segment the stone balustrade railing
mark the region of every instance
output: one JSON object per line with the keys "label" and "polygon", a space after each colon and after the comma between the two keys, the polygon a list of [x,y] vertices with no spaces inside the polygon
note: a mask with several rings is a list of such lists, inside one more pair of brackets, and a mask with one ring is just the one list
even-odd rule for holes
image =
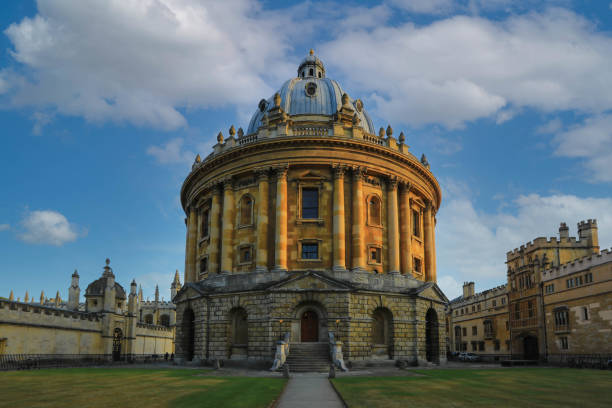
{"label": "stone balustrade railing", "polygon": [[283,340],[278,340],[276,347],[276,352],[274,361],[270,371],[275,371],[280,368],[284,365],[289,354],[290,349],[289,345],[290,341],[290,333],[288,332],[284,334]]}
{"label": "stone balustrade railing", "polygon": [[342,341],[335,341],[335,337],[333,332],[329,332],[328,334],[329,336],[330,356],[334,366],[343,371],[349,371],[344,362],[342,351]]}

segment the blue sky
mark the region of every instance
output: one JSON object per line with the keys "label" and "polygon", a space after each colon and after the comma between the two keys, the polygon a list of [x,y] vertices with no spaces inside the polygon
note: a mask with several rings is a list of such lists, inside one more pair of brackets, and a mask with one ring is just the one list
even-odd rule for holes
{"label": "blue sky", "polygon": [[245,128],[260,99],[269,97],[287,79],[293,76],[300,60],[312,47],[325,63],[328,76],[338,81],[353,98],[362,98],[377,127],[391,125],[397,134],[403,130],[414,155],[425,153],[443,188],[443,203],[437,218],[438,282],[451,298],[458,295],[462,281],[476,280],[478,291],[505,282],[505,252],[538,236],[555,236],[560,222],[567,222],[574,236],[578,220],[597,218],[602,249],[612,246],[612,5],[609,1],[405,0],[356,2],[314,2],[232,1],[213,3],[191,0],[106,1],[44,0],[4,2],[0,14],[0,253],[2,261],[1,297],[13,290],[22,299],[26,290],[37,298],[42,290],[52,297],[58,289],[65,298],[71,273],[78,268],[82,287],[100,275],[106,256],[123,285],[135,278],[150,297],[157,282],[165,298],[175,269],[183,270],[185,230],[178,192],[196,153],[207,156],[220,129],[226,133],[231,124]]}

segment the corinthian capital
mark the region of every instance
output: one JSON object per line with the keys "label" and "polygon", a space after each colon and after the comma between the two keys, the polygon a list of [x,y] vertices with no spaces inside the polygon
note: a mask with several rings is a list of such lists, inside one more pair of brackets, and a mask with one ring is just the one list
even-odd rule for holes
{"label": "corinthian capital", "polygon": [[347,168],[345,165],[339,164],[333,164],[332,167],[335,179],[343,178]]}

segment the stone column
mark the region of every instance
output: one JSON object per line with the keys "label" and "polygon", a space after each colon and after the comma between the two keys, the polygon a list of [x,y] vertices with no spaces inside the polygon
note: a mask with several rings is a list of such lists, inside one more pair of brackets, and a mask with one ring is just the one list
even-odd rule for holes
{"label": "stone column", "polygon": [[279,271],[287,271],[287,178],[288,166],[283,166],[276,169],[277,184],[276,199],[276,220],[275,243],[275,263],[274,270]]}
{"label": "stone column", "polygon": [[400,247],[399,236],[399,227],[398,198],[398,181],[396,177],[391,177],[388,179],[387,202],[387,216],[388,246],[389,249],[388,254],[389,259],[388,264],[388,272],[392,274],[400,274],[400,256],[399,251]]}
{"label": "stone column", "polygon": [[423,217],[424,243],[425,267],[425,277],[426,281],[431,281],[435,278],[434,255],[432,249],[433,249],[432,224],[432,202],[427,200],[426,206]]}
{"label": "stone column", "polygon": [[220,261],[219,257],[220,243],[220,238],[221,234],[220,225],[221,209],[220,190],[218,185],[214,185],[212,189],[212,199],[210,213],[209,238],[208,257],[208,268],[209,274],[214,273],[220,273]]}
{"label": "stone column", "polygon": [[256,230],[257,237],[256,254],[256,271],[261,272],[266,272],[268,269],[268,252],[267,248],[268,242],[268,209],[269,203],[268,199],[269,191],[269,181],[267,169],[258,169],[256,173],[258,181],[257,227]]}
{"label": "stone column", "polygon": [[185,282],[195,282],[195,274],[197,250],[197,215],[195,209],[190,206],[187,211],[187,223],[186,244],[185,267]]}
{"label": "stone column", "polygon": [[333,209],[333,271],[346,271],[346,259],[345,218],[344,195],[344,178],[345,166],[334,165],[333,171],[334,171]]}
{"label": "stone column", "polygon": [[223,215],[222,220],[222,235],[221,258],[221,273],[231,273],[233,266],[233,257],[234,253],[233,248],[234,220],[234,196],[232,180],[228,178],[224,182],[223,188],[224,190]]}
{"label": "stone column", "polygon": [[365,168],[357,167],[353,169],[352,219],[352,260],[351,265],[353,271],[365,271],[365,257],[364,232],[365,225],[364,221],[363,180]]}
{"label": "stone column", "polygon": [[411,232],[411,212],[409,195],[410,191],[410,183],[407,182],[402,184],[400,192],[400,251],[401,273],[404,274],[412,274]]}

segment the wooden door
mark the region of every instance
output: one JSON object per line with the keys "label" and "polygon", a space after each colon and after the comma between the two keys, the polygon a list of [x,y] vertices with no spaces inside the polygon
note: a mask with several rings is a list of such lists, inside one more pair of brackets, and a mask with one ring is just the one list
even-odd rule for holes
{"label": "wooden door", "polygon": [[312,311],[307,311],[302,315],[301,322],[301,342],[318,342],[318,317],[316,313]]}

